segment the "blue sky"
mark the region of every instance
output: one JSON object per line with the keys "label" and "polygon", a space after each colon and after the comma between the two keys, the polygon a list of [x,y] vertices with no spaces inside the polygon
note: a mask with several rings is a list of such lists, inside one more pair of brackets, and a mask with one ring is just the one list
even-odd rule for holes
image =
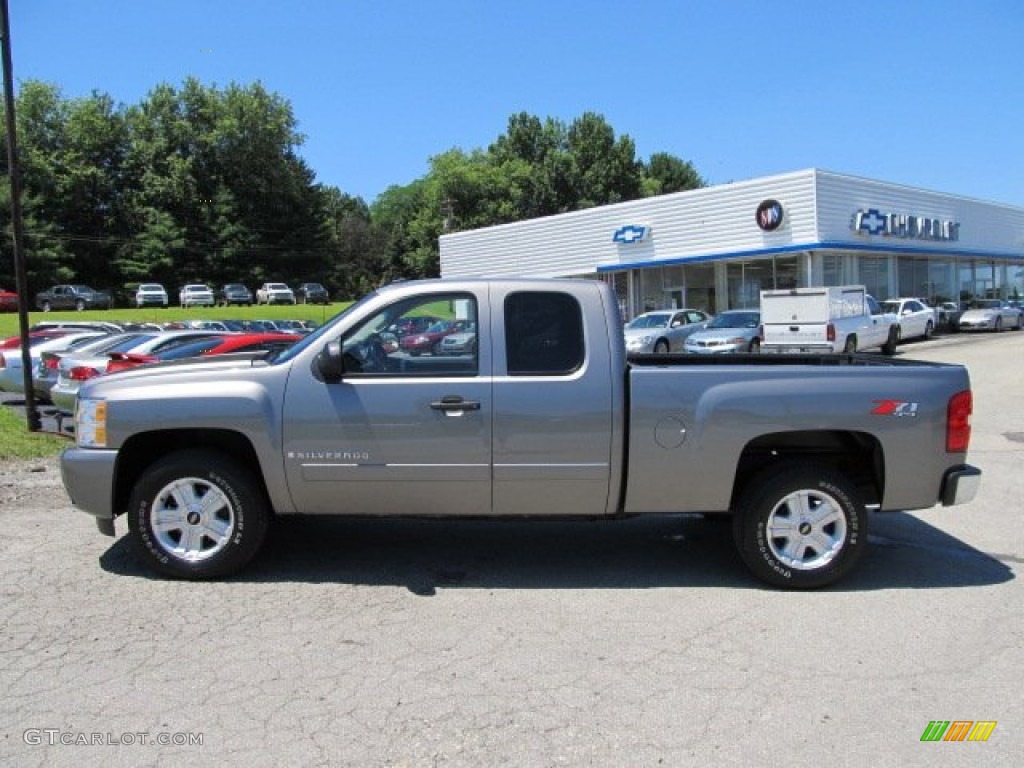
{"label": "blue sky", "polygon": [[178,85],[191,75],[212,86],[259,81],[289,100],[306,140],[300,151],[321,181],[370,202],[388,186],[406,184],[426,174],[430,157],[452,148],[484,148],[505,131],[509,115],[522,111],[569,122],[587,111],[602,113],[617,133],[631,135],[642,158],[663,150],[690,161],[713,184],[814,167],[1024,207],[1024,4],[1018,0],[888,0],[761,2],[750,0],[605,0],[488,2],[484,0],[338,0],[278,2],[222,0],[10,0],[15,81],[31,78],[57,83],[67,98],[102,90],[124,104],[137,103],[160,81]]}

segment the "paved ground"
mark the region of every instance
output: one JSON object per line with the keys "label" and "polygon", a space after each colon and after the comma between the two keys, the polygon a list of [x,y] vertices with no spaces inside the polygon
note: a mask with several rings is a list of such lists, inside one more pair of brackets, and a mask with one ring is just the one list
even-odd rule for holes
{"label": "paved ground", "polygon": [[[1024,590],[1021,585],[1024,430],[1024,332],[965,339],[956,337],[900,348],[905,356],[969,363],[977,393],[972,460],[986,472],[979,498],[967,507],[874,517],[869,555],[842,587],[811,593],[774,592],[752,581],[733,553],[727,526],[692,517],[580,524],[314,520],[280,523],[260,560],[241,577],[224,583],[193,584],[156,580],[137,565],[126,539],[101,537],[87,516],[70,508],[53,460],[0,464],[0,616],[0,764],[20,766],[383,766],[668,766],[695,765],[1018,766],[1024,753]],[[921,743],[921,735],[932,720],[997,721],[986,743]]]}

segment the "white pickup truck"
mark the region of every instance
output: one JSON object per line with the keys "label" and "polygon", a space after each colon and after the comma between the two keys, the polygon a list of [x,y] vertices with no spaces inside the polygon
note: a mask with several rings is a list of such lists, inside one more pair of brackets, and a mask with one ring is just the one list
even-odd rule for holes
{"label": "white pickup truck", "polygon": [[863,285],[831,287],[816,287],[762,291],[760,296],[763,337],[760,352],[803,353],[854,353],[861,350],[878,349],[888,355],[893,355],[900,338],[898,319],[895,314],[885,312],[876,300],[867,293]]}
{"label": "white pickup truck", "polygon": [[296,298],[291,288],[286,283],[265,283],[256,291],[256,303],[269,305],[274,304],[296,304]]}

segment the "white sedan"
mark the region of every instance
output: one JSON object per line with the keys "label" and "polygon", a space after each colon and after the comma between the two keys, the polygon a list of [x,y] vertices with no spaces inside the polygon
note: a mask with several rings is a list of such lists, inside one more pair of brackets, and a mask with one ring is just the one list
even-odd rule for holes
{"label": "white sedan", "polygon": [[900,331],[900,341],[918,337],[930,338],[934,331],[937,318],[935,309],[914,298],[897,298],[887,300],[881,304],[884,312],[896,315]]}

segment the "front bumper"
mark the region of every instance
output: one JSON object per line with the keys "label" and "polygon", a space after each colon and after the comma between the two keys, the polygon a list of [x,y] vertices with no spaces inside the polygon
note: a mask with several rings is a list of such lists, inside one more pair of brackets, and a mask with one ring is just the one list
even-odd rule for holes
{"label": "front bumper", "polygon": [[948,470],[944,476],[940,495],[940,499],[943,506],[951,506],[969,503],[974,499],[980,486],[981,470],[968,465],[965,465]]}
{"label": "front bumper", "polygon": [[60,460],[62,480],[66,491],[70,497],[73,505],[96,518],[101,531],[107,532],[103,521],[112,521],[114,517],[113,501],[114,478],[118,451],[105,449],[86,449],[74,447],[63,450]]}

